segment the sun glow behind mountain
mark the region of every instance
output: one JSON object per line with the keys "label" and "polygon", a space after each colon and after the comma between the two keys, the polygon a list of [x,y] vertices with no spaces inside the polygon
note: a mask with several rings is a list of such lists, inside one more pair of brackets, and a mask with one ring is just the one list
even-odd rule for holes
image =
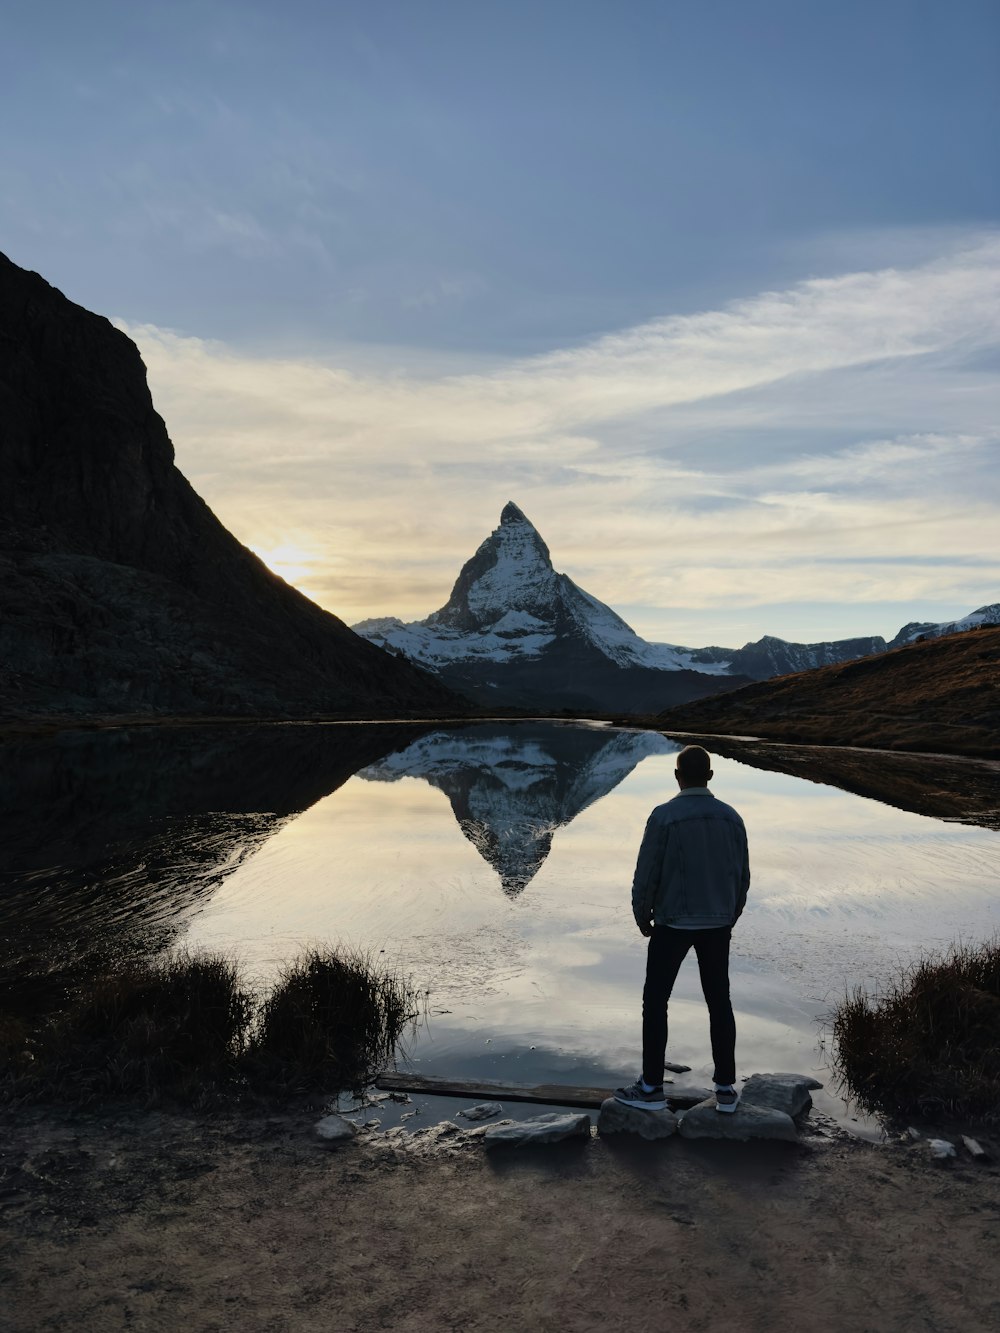
{"label": "sun glow behind mountain", "polygon": [[268,548],[262,548],[249,543],[249,548],[259,557],[270,570],[313,600],[319,599],[312,587],[313,582],[321,586],[322,575],[317,576],[321,559],[314,551],[290,541]]}

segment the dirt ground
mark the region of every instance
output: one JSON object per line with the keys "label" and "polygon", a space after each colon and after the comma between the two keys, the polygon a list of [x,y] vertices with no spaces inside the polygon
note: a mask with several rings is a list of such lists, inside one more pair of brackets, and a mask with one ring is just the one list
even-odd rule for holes
{"label": "dirt ground", "polygon": [[544,1148],[486,1154],[481,1141],[456,1134],[394,1142],[376,1130],[333,1152],[315,1145],[316,1105],[280,1114],[3,1113],[0,1191],[0,1327],[7,1333],[41,1330],[302,1333],[318,1330],[597,1330],[782,1330],[997,1330],[1000,1322],[1000,1165],[960,1158],[947,1166],[932,1165],[922,1147],[812,1138],[800,1145],[587,1140]]}

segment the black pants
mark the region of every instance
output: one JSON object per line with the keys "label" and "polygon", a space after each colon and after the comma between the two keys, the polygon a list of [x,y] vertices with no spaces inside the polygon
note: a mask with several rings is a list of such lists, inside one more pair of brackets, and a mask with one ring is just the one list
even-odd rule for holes
{"label": "black pants", "polygon": [[646,976],[643,994],[643,1078],[647,1084],[656,1086],[662,1083],[668,1031],[667,1020],[668,1002],[682,961],[691,947],[695,948],[703,993],[709,1010],[711,1042],[716,1083],[729,1085],[735,1082],[735,1022],[730,998],[728,970],[731,926],[700,930],[686,930],[654,925],[648,947]]}

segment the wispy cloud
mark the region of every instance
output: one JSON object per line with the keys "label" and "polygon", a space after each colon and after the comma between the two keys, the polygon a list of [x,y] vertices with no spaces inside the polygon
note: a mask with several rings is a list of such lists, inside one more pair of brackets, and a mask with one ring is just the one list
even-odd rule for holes
{"label": "wispy cloud", "polygon": [[954,600],[956,614],[1000,593],[1000,499],[995,462],[1000,391],[982,361],[1000,344],[1000,239],[986,235],[915,266],[818,279],[699,315],[664,318],[543,356],[441,373],[374,373],[346,351],[339,362],[250,358],[223,346],[148,326],[128,327],[147,360],[153,393],[176,444],[179,464],[235,533],[258,549],[295,548],[317,598],[350,621],[371,614],[423,615],[443,602],[460,563],[492,528],[505,499],[516,498],[547,536],[557,564],[617,608],[629,608],[647,635],[676,639],[681,608],[717,608],[717,641],[748,606],[822,601],[829,609],[830,633],[852,633],[857,604]]}

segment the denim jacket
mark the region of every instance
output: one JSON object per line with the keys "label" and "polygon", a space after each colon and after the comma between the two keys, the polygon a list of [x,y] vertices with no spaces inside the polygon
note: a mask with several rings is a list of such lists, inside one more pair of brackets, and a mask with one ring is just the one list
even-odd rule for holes
{"label": "denim jacket", "polygon": [[689,787],[650,813],[638,857],[632,889],[633,914],[640,928],[653,924],[695,929],[731,926],[744,910],[750,879],[747,839],[743,820],[733,808],[714,797],[707,787]]}

